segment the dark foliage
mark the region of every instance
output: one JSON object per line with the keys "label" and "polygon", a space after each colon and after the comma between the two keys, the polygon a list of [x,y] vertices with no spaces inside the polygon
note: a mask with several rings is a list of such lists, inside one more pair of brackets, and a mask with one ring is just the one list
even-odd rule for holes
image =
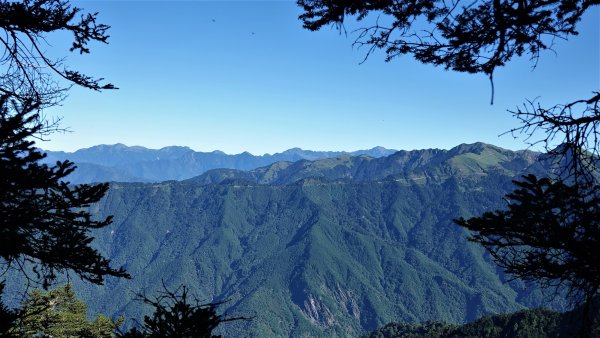
{"label": "dark foliage", "polygon": [[200,304],[196,299],[192,304],[189,300],[189,291],[186,286],[182,286],[175,291],[171,291],[165,287],[163,292],[157,298],[153,299],[141,295],[141,300],[146,304],[151,305],[155,310],[152,316],[144,316],[144,321],[143,326],[140,331],[136,328],[118,336],[125,338],[135,338],[139,337],[158,338],[174,338],[195,337],[202,338],[221,337],[212,335],[213,330],[222,322],[246,319],[242,317],[228,318],[224,318],[215,311],[219,303]]}
{"label": "dark foliage", "polygon": [[101,228],[111,223],[111,217],[101,220],[93,220],[88,208],[91,204],[99,201],[104,195],[108,188],[107,184],[69,186],[63,179],[75,169],[74,164],[67,161],[51,166],[39,163],[45,156],[34,147],[32,139],[44,129],[37,112],[39,105],[30,101],[19,103],[4,96],[0,98],[0,199],[2,203],[0,209],[0,257],[9,265],[20,269],[25,273],[27,264],[31,263],[37,279],[41,279],[46,288],[55,277],[57,272],[73,271],[83,279],[98,284],[102,283],[105,276],[129,277],[124,270],[110,267],[109,261],[90,245],[93,239],[90,235],[90,230]]}
{"label": "dark foliage", "polygon": [[50,59],[45,52],[47,34],[63,31],[73,33],[73,40],[70,50],[83,54],[91,52],[88,45],[91,41],[107,43],[109,26],[96,22],[97,13],[82,13],[78,7],[71,7],[68,1],[60,0],[35,0],[11,1],[1,0],[0,5],[0,48],[4,49],[0,61],[4,73],[0,77],[0,93],[22,100],[31,99],[46,106],[55,104],[63,98],[66,87],[55,80],[56,75],[69,85],[74,84],[94,90],[111,89],[116,88],[111,83],[103,84],[101,78],[95,78],[71,69],[65,66],[64,59]]}
{"label": "dark foliage", "polygon": [[[73,33],[72,52],[89,53],[88,43],[94,41],[106,43],[108,26],[96,22],[96,14],[83,14],[77,7],[71,7],[68,1],[54,0],[37,0],[9,1],[1,0],[0,5],[0,65],[2,69],[0,76],[0,260],[9,268],[16,268],[31,282],[41,283],[46,289],[56,278],[58,273],[73,272],[84,280],[100,285],[106,276],[129,277],[125,270],[112,268],[107,259],[91,246],[90,231],[109,225],[112,219],[94,220],[86,208],[102,199],[108,188],[108,184],[71,186],[65,179],[75,168],[73,162],[63,161],[53,165],[41,164],[46,155],[34,148],[34,139],[42,138],[59,129],[58,121],[50,122],[43,116],[42,109],[57,104],[64,99],[67,90],[72,84],[95,90],[116,88],[111,84],[101,84],[102,79],[97,79],[65,67],[64,59],[50,60],[45,50],[49,33],[63,32]],[[6,335],[20,315],[19,311],[8,310],[0,302],[0,333]]]}
{"label": "dark foliage", "polygon": [[393,338],[397,337],[406,338],[438,338],[447,334],[458,327],[455,325],[443,322],[429,321],[421,324],[403,323],[390,323],[366,335],[366,338]]}
{"label": "dark foliage", "polygon": [[391,323],[367,335],[370,338],[448,338],[471,337],[506,338],[548,338],[569,337],[573,336],[573,327],[565,320],[565,316],[557,312],[543,309],[535,309],[533,310],[525,310],[506,315],[487,316],[470,323],[462,325],[457,325],[441,322],[430,321],[422,324],[413,324]]}
{"label": "dark foliage", "polygon": [[458,1],[425,0],[415,1],[374,0],[366,1],[298,0],[298,4],[306,11],[300,17],[306,29],[317,30],[324,26],[333,24],[341,28],[346,17],[351,16],[360,21],[368,21],[366,27],[359,28],[355,44],[368,47],[368,55],[376,49],[385,49],[388,61],[400,55],[407,54],[424,63],[444,66],[445,68],[463,72],[493,74],[495,68],[502,66],[513,57],[528,54],[536,61],[541,51],[552,47],[553,39],[577,35],[576,24],[589,6],[598,4],[597,0],[526,1],[516,0],[486,0],[462,4]]}
{"label": "dark foliage", "polygon": [[586,304],[583,318],[587,317],[587,308],[600,290],[600,198],[598,194],[598,187],[580,183],[568,184],[561,180],[539,179],[533,175],[523,176],[523,181],[513,181],[518,189],[508,195],[508,209],[485,213],[479,217],[455,220],[458,224],[470,230],[473,234],[469,239],[484,246],[500,267],[517,278],[532,282],[538,282],[543,286],[560,288],[564,286],[576,303],[582,302]]}
{"label": "dark foliage", "polygon": [[466,220],[462,218],[455,221],[473,233],[469,239],[484,246],[493,257],[497,264],[516,277],[530,281],[539,281],[548,285],[559,286],[566,283],[574,296],[581,296],[590,301],[600,289],[600,245],[600,198],[591,191],[581,191],[581,185],[568,185],[561,181],[553,181],[547,178],[538,179],[533,175],[523,176],[523,181],[513,181],[518,189],[508,195],[508,209],[485,213],[480,217],[476,217]]}
{"label": "dark foliage", "polygon": [[0,46],[4,51],[0,60],[3,71],[0,80],[0,197],[2,203],[0,210],[0,256],[7,265],[18,268],[31,280],[26,271],[30,266],[34,271],[36,281],[41,281],[46,288],[55,278],[57,272],[73,271],[83,279],[98,284],[102,283],[105,276],[129,277],[124,270],[110,268],[108,260],[90,246],[91,240],[90,231],[110,224],[111,218],[95,221],[85,209],[100,199],[108,189],[107,184],[71,186],[63,179],[75,169],[74,163],[68,161],[58,162],[52,166],[40,164],[45,155],[33,147],[35,138],[41,138],[58,129],[57,123],[49,123],[42,114],[41,110],[60,101],[69,85],[75,84],[94,90],[115,88],[110,84],[100,84],[101,80],[69,69],[63,64],[63,59],[50,60],[45,53],[43,46],[49,33],[64,31],[74,34],[70,50],[89,54],[88,42],[95,41],[106,43],[108,26],[96,23],[96,14],[83,14],[78,8],[70,6],[68,1],[52,0],[25,0],[21,1],[0,1],[0,8]]}

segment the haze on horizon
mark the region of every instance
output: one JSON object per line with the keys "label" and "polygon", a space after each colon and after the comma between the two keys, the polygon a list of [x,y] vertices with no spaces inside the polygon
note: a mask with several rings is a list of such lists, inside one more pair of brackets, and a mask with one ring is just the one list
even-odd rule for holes
{"label": "haze on horizon", "polygon": [[[129,145],[121,143],[116,143],[112,144],[101,144],[80,148],[71,151],[55,150],[58,152],[73,153],[78,151],[87,150],[100,147],[105,147],[117,149],[122,147],[132,149],[138,148],[144,150],[162,150],[170,148],[186,148],[195,152],[210,153],[222,153],[228,155],[238,155],[244,153],[248,153],[254,156],[274,155],[275,154],[298,150],[299,151],[328,152],[345,152],[349,153],[366,150],[375,150],[378,148],[382,148],[382,150],[408,150],[406,149],[394,149],[378,146],[362,149],[342,149],[338,150],[320,149],[305,149],[298,147],[294,147],[271,153],[254,153],[245,150],[237,153],[231,153],[225,152],[219,149],[215,149],[206,151],[198,150],[187,146],[175,145],[170,145],[162,147],[153,148],[140,145]],[[43,149],[44,151],[48,151],[48,149]]]}
{"label": "haze on horizon", "polygon": [[[446,148],[418,148],[412,149],[392,148],[388,148],[380,146],[376,146],[368,148],[358,149],[306,149],[299,147],[293,147],[270,153],[255,153],[245,150],[238,152],[226,152],[219,149],[205,150],[198,150],[187,146],[175,145],[171,145],[160,147],[147,147],[140,145],[129,145],[121,143],[109,144],[99,144],[88,147],[82,147],[71,151],[43,149],[41,150],[56,152],[55,155],[61,152],[68,154],[91,150],[101,150],[97,148],[105,147],[114,151],[120,149],[135,150],[136,148],[140,150],[149,150],[153,151],[166,150],[170,148],[183,148],[200,153],[220,153],[226,155],[239,155],[246,153],[255,156],[267,156],[297,151],[302,152],[327,152],[338,153],[336,152],[348,153],[359,152],[371,150],[394,151],[405,151],[426,150],[433,149],[450,150],[462,145],[469,145],[480,144],[483,142],[476,142],[472,143],[465,143],[459,144]],[[516,150],[532,150],[524,147]],[[516,151],[515,149],[511,149],[503,148],[503,149]],[[487,145],[497,146],[493,144],[489,144]]]}
{"label": "haze on horizon", "polygon": [[[572,101],[600,86],[600,14],[597,8],[591,9],[579,26],[581,35],[568,41],[555,40],[554,53],[547,51],[542,54],[536,67],[526,56],[510,63],[495,74],[495,104],[490,106],[491,85],[485,76],[462,74],[423,65],[405,56],[385,64],[383,53],[375,53],[361,65],[366,51],[351,47],[355,37],[349,23],[347,36],[333,29],[311,32],[304,30],[297,18],[300,11],[293,1],[248,1],[240,2],[82,1],[75,4],[88,11],[99,12],[99,21],[111,25],[109,45],[93,45],[89,56],[69,55],[67,61],[74,69],[105,78],[121,89],[97,93],[73,87],[62,106],[48,110],[49,117],[63,117],[62,126],[73,132],[52,135],[51,141],[38,142],[37,146],[49,150],[71,151],[96,145],[121,143],[155,149],[175,145],[205,152],[219,150],[232,155],[246,151],[254,154],[277,153],[294,147],[320,151],[350,151],[380,147],[406,150],[432,148],[448,149],[462,143],[484,142],[513,150],[528,148],[521,137],[497,136],[516,126],[517,122],[507,111],[530,99],[549,104]],[[60,36],[50,37],[48,42],[54,47],[61,46]],[[66,49],[56,48],[56,53],[63,55]]]}

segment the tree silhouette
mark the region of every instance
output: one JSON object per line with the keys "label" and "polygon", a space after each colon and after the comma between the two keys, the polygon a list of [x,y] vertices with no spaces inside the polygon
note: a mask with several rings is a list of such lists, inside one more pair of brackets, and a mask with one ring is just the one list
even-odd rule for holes
{"label": "tree silhouette", "polygon": [[88,42],[95,41],[106,43],[108,26],[96,22],[96,14],[82,13],[80,9],[70,5],[68,1],[56,0],[0,1],[0,4],[0,47],[3,51],[0,61],[3,72],[0,76],[0,201],[0,256],[6,264],[25,272],[27,266],[32,268],[36,278],[46,287],[54,280],[57,272],[73,271],[83,279],[99,285],[105,276],[129,277],[123,269],[113,269],[101,254],[90,246],[91,240],[90,231],[110,224],[111,217],[101,220],[93,220],[86,208],[101,199],[108,189],[107,184],[70,186],[65,178],[76,168],[71,161],[59,162],[52,166],[39,163],[46,156],[34,147],[34,140],[45,137],[59,128],[57,121],[51,123],[43,117],[42,110],[61,101],[70,86],[77,85],[94,90],[116,88],[111,84],[102,84],[102,79],[97,79],[70,69],[64,64],[64,59],[53,60],[46,56],[44,47],[48,34],[61,31],[73,34],[73,39],[70,51],[89,53]]}
{"label": "tree silhouette", "polygon": [[[46,156],[34,147],[34,140],[43,138],[60,129],[57,121],[49,121],[44,118],[42,109],[61,103],[72,84],[93,90],[116,89],[112,84],[68,68],[62,59],[55,60],[48,57],[43,47],[46,43],[47,34],[61,31],[71,33],[73,37],[70,52],[90,53],[88,45],[91,41],[107,43],[109,26],[97,23],[97,13],[85,13],[63,0],[35,0],[9,1],[1,0],[0,8],[0,48],[4,48],[0,58],[3,74],[0,74],[0,257],[8,266],[17,268],[31,281],[40,282],[47,289],[60,273],[71,271],[84,280],[96,284],[102,284],[106,276],[130,278],[124,269],[111,267],[110,262],[91,246],[91,231],[111,224],[112,216],[96,221],[88,210],[91,204],[98,202],[108,190],[108,184],[72,185],[65,178],[77,168],[71,161],[57,162],[53,167],[40,162]],[[115,324],[105,318],[85,326],[85,305],[76,299],[69,287],[45,294],[35,292],[22,310],[10,310],[0,303],[0,336],[13,336],[15,325],[29,332],[18,331],[16,335],[24,334],[75,335],[84,337],[105,336],[107,325]],[[166,337],[207,337],[219,323],[237,318],[225,319],[215,313],[217,304],[189,305],[187,288],[182,287],[182,294],[168,291],[155,300],[144,298],[145,302],[156,307],[156,315],[144,319],[144,332],[133,330],[129,334],[133,336]],[[58,298],[65,300],[63,308],[57,310]],[[63,332],[67,323],[72,330],[69,334]],[[29,267],[34,272],[33,277],[28,274]],[[4,286],[3,280],[0,284],[0,295]]]}
{"label": "tree silhouette", "polygon": [[[116,269],[96,250],[92,248],[90,231],[110,224],[111,218],[94,220],[86,208],[101,199],[108,189],[107,184],[71,186],[65,178],[76,168],[71,161],[57,162],[53,167],[40,162],[46,156],[34,147],[34,140],[44,138],[60,128],[57,120],[50,122],[42,114],[42,109],[61,103],[71,85],[78,85],[92,90],[113,89],[113,84],[103,84],[101,78],[95,78],[66,67],[63,59],[51,60],[45,52],[47,34],[61,31],[71,33],[74,38],[70,50],[82,53],[89,53],[88,42],[95,41],[106,43],[108,26],[96,22],[96,14],[85,14],[65,0],[25,0],[21,1],[0,1],[0,63],[2,72],[0,79],[0,257],[2,263],[23,273],[27,279],[48,287],[58,273],[71,271],[89,282],[101,284],[106,276],[130,277],[122,268]],[[4,335],[20,314],[0,304],[0,330]],[[0,282],[0,295],[5,283]]]}
{"label": "tree silhouette", "polygon": [[508,195],[508,209],[484,213],[482,216],[468,219],[460,218],[455,222],[473,232],[469,239],[484,246],[498,264],[507,272],[523,280],[539,282],[546,286],[567,287],[572,297],[591,302],[600,287],[600,203],[596,187],[582,191],[583,185],[569,185],[559,180],[552,180],[548,178],[537,179],[534,175],[527,175],[520,181],[513,181],[519,188]]}
{"label": "tree silhouette", "polygon": [[[556,169],[551,178],[537,178],[531,174],[516,182],[517,189],[507,196],[509,209],[486,213],[480,217],[455,220],[458,224],[472,231],[471,240],[484,246],[500,266],[515,277],[539,283],[543,286],[566,286],[575,300],[584,301],[587,309],[600,290],[600,191],[598,183],[598,157],[600,149],[599,129],[600,121],[600,92],[596,91],[592,97],[544,108],[532,100],[511,112],[522,124],[507,133],[523,134],[529,144],[542,144],[552,157]],[[457,1],[427,0],[409,1],[376,0],[364,1],[297,0],[304,11],[300,16],[305,28],[315,31],[329,24],[345,30],[344,22],[348,18],[370,23],[358,30],[354,45],[368,47],[365,59],[378,49],[384,49],[387,62],[401,55],[410,55],[422,62],[461,72],[486,74],[491,81],[493,102],[493,72],[516,56],[529,55],[535,65],[543,50],[552,48],[553,39],[577,35],[576,26],[585,12],[592,6],[600,4],[599,0],[557,0],[553,1],[531,0],[482,0],[464,4]]]}
{"label": "tree silhouette", "polygon": [[[525,134],[527,142],[532,145],[541,144],[550,154],[555,156],[561,162],[558,172],[562,178],[576,181],[584,185],[589,184],[593,185],[597,178],[598,159],[600,155],[600,92],[595,92],[591,98],[578,100],[564,104],[558,104],[550,108],[544,108],[532,101],[528,102],[515,110],[510,112],[521,122],[520,126],[507,132],[513,134]],[[544,137],[537,139],[538,131],[541,131]]]}
{"label": "tree silhouette", "polygon": [[91,230],[101,228],[111,223],[111,217],[101,220],[94,220],[87,209],[91,204],[99,201],[108,189],[108,184],[84,185],[71,186],[65,179],[76,167],[70,161],[60,162],[50,167],[39,162],[46,156],[34,147],[33,137],[43,131],[44,125],[39,121],[38,108],[40,104],[31,101],[22,103],[4,96],[0,100],[0,199],[2,203],[0,209],[0,256],[6,263],[19,269],[24,272],[30,263],[37,278],[41,278],[44,287],[48,287],[58,272],[73,271],[83,279],[98,284],[102,283],[104,276],[129,277],[123,268],[115,269],[109,266],[109,261],[89,245],[93,239],[90,235]]}
{"label": "tree silhouette", "polygon": [[94,90],[112,89],[116,87],[109,83],[103,83],[103,78],[96,78],[68,68],[62,59],[51,59],[45,52],[47,33],[68,32],[74,35],[70,51],[85,54],[90,52],[88,45],[91,41],[107,43],[109,26],[97,23],[97,13],[82,13],[81,9],[71,6],[67,0],[35,0],[11,1],[1,0],[0,7],[0,44],[3,52],[0,57],[0,64],[3,72],[0,76],[0,95],[8,96],[22,100],[30,99],[44,106],[54,105],[64,99],[67,89],[73,84]]}
{"label": "tree silhouette", "polygon": [[359,21],[370,22],[359,30],[354,45],[367,47],[366,59],[375,49],[383,49],[387,55],[386,61],[407,54],[424,63],[442,66],[459,72],[484,73],[492,80],[495,69],[504,65],[515,56],[529,55],[534,62],[539,58],[541,51],[552,48],[554,39],[578,34],[575,26],[589,6],[598,4],[598,0],[556,0],[552,1],[534,0],[530,1],[516,0],[484,0],[463,4],[459,1],[431,0],[407,1],[379,0],[356,1],[312,0],[297,0],[305,12],[299,16],[305,28],[315,31],[327,25],[334,25],[343,30],[346,17],[352,17]]}
{"label": "tree silhouette", "polygon": [[216,309],[221,303],[214,303],[200,304],[195,298],[194,302],[190,302],[189,289],[185,286],[180,286],[176,291],[172,291],[163,285],[164,290],[154,300],[144,295],[140,295],[140,300],[145,304],[150,305],[154,308],[154,312],[152,316],[145,316],[141,330],[134,328],[127,332],[119,335],[122,338],[136,338],[140,337],[155,338],[180,338],[193,337],[204,338],[221,337],[212,335],[212,333],[217,326],[224,322],[250,319],[245,317],[233,317],[225,318],[221,315],[217,314]]}

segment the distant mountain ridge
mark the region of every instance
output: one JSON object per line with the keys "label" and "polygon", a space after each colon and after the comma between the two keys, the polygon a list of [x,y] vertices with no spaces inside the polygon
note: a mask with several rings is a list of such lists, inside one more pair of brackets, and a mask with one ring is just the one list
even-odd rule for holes
{"label": "distant mountain ridge", "polygon": [[72,153],[59,151],[47,151],[46,163],[53,163],[67,159],[76,163],[80,168],[68,177],[72,183],[85,183],[111,181],[128,182],[159,182],[169,180],[184,180],[200,175],[209,170],[220,168],[243,170],[250,170],[277,162],[284,161],[313,160],[344,155],[367,155],[373,157],[387,156],[396,152],[395,150],[378,147],[366,150],[359,150],[351,152],[337,151],[314,151],[297,148],[289,149],[280,153],[260,155],[253,155],[248,152],[232,155],[217,150],[212,152],[197,152],[187,147],[173,146],[157,149],[150,149],[138,146],[131,147],[121,144],[113,145],[100,145],[78,150]]}

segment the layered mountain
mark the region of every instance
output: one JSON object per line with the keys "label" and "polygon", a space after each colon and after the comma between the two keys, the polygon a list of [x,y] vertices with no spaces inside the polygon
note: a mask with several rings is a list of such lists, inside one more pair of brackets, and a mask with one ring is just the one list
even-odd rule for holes
{"label": "layered mountain", "polygon": [[382,158],[345,155],[312,161],[280,162],[249,171],[215,170],[189,180],[157,183],[113,183],[106,197],[92,209],[99,217],[114,215],[114,223],[96,233],[95,245],[117,266],[125,266],[133,280],[108,280],[106,285],[98,287],[76,283],[78,291],[94,311],[140,319],[147,309],[135,299],[135,293],[156,294],[165,285],[171,289],[185,283],[201,301],[223,301],[219,311],[235,316],[246,316],[254,319],[223,324],[220,329],[225,336],[273,337],[290,336],[310,336],[345,337],[363,335],[389,322],[419,322],[434,320],[462,323],[487,315],[511,312],[531,306],[548,306],[559,310],[564,304],[560,297],[550,301],[537,289],[518,282],[507,283],[507,279],[480,247],[466,240],[467,233],[452,222],[456,217],[478,215],[487,210],[505,207],[503,196],[512,189],[511,180],[527,172],[544,172],[545,166],[538,154],[526,151],[515,152],[480,143],[445,150],[400,151]]}
{"label": "layered mountain", "polygon": [[549,167],[539,153],[528,151],[512,151],[482,143],[460,145],[450,150],[433,149],[410,151],[399,151],[388,156],[376,158],[365,155],[355,156],[341,155],[316,161],[302,160],[294,162],[279,162],[263,167],[248,171],[228,169],[214,169],[189,180],[203,184],[211,184],[236,181],[249,183],[282,185],[291,184],[304,178],[320,178],[326,180],[349,180],[354,182],[387,180],[412,181],[424,183],[432,181],[441,182],[451,177],[455,178],[493,174],[510,176],[523,172],[543,173]]}
{"label": "layered mountain", "polygon": [[197,152],[187,147],[172,146],[156,150],[137,146],[129,147],[122,144],[114,145],[101,145],[78,150],[72,153],[51,151],[47,151],[46,163],[53,163],[67,159],[76,163],[79,169],[69,176],[69,180],[73,183],[85,183],[111,181],[126,182],[155,182],[187,179],[201,174],[209,170],[217,168],[225,168],[243,170],[249,170],[268,165],[280,161],[314,160],[338,156],[343,154],[352,155],[367,155],[373,157],[378,157],[390,155],[396,151],[381,147],[351,152],[313,151],[296,148],[290,149],[280,153],[256,156],[246,152],[234,155],[230,155],[220,151],[206,152]]}

